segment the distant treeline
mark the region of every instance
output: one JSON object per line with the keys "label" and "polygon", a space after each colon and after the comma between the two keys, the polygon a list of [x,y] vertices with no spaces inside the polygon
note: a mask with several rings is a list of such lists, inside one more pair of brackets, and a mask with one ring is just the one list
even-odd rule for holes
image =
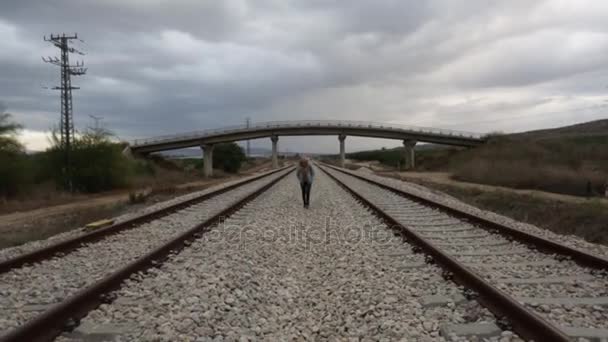
{"label": "distant treeline", "polygon": [[[438,171],[447,169],[446,158],[462,148],[457,148],[442,146],[432,146],[425,148],[416,148],[415,156],[416,166],[416,170],[431,170]],[[376,150],[364,151],[345,154],[347,159],[362,161],[377,161],[386,166],[397,168],[398,167],[403,167],[405,162],[404,148],[399,147],[388,149],[384,148]]]}

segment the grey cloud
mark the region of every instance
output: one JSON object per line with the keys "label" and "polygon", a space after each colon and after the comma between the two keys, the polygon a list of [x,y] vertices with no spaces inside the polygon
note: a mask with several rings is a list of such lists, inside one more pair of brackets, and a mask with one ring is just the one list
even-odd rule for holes
{"label": "grey cloud", "polygon": [[[243,0],[150,2],[141,0],[90,2],[75,0],[39,1],[25,0],[0,2],[0,29],[8,30],[12,39],[0,43],[0,99],[30,129],[43,130],[49,127],[45,119],[59,108],[58,93],[39,88],[57,83],[58,70],[40,61],[40,56],[57,52],[41,39],[45,33],[77,31],[86,42],[76,45],[87,52],[88,75],[73,82],[83,88],[73,94],[78,126],[88,124],[88,114],[104,116],[106,124],[124,138],[129,138],[208,128],[241,123],[247,116],[256,121],[280,119],[364,119],[439,126],[468,121],[496,120],[481,129],[522,129],[505,122],[509,116],[589,105],[589,98],[600,100],[605,88],[593,86],[594,79],[605,79],[608,71],[602,65],[608,46],[606,39],[608,7],[590,0],[566,6],[558,1],[481,1],[393,1],[267,0],[252,2]],[[550,124],[550,116],[538,122]],[[317,144],[331,144],[331,138]],[[353,146],[364,146],[365,139]],[[300,144],[294,140],[285,144]]]}
{"label": "grey cloud", "polygon": [[401,0],[384,0],[374,1],[356,0],[350,1],[346,7],[343,1],[335,0],[314,0],[300,3],[300,8],[309,9],[324,12],[330,12],[336,22],[338,27],[344,32],[350,34],[357,34],[368,33],[398,35],[410,34],[426,22],[432,18],[431,5],[431,1]]}
{"label": "grey cloud", "polygon": [[130,33],[156,31],[171,28],[195,33],[209,40],[220,40],[238,30],[242,23],[247,11],[246,1],[234,0],[212,1],[183,0],[178,3],[170,1],[111,0],[103,1],[58,0],[54,1],[20,0],[3,2],[0,6],[0,12],[4,19],[26,25],[31,31],[37,31],[41,34],[46,32],[79,31],[84,36],[90,37],[107,32],[126,32]]}

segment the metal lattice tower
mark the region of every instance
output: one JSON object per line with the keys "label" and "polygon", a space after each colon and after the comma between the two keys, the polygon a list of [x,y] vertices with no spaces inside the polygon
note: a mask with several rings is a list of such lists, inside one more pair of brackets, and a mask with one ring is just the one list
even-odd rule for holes
{"label": "metal lattice tower", "polygon": [[64,174],[68,182],[68,186],[72,191],[71,180],[70,153],[74,137],[73,107],[72,100],[72,90],[80,87],[73,87],[71,83],[71,76],[77,76],[84,75],[87,70],[84,66],[84,62],[78,62],[74,65],[70,65],[69,58],[70,53],[75,53],[81,55],[85,54],[69,46],[69,42],[79,38],[76,34],[71,36],[61,35],[55,35],[51,34],[50,38],[44,37],[44,40],[51,43],[60,49],[61,58],[53,57],[43,58],[43,61],[60,67],[61,73],[61,86],[51,88],[61,91],[60,142],[62,150],[64,151]]}

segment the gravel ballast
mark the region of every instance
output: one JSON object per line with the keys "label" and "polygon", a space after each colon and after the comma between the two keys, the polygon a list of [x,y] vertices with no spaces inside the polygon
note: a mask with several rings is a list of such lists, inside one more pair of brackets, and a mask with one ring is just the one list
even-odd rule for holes
{"label": "gravel ballast", "polygon": [[[127,341],[148,341],[347,340],[376,341],[380,340],[427,341],[460,340],[457,336],[441,336],[441,330],[447,324],[493,323],[494,317],[475,301],[468,301],[462,297],[463,288],[441,278],[441,268],[424,263],[424,254],[413,254],[410,246],[406,244],[358,202],[325,175],[318,171],[312,190],[310,209],[302,208],[299,186],[294,176],[284,179],[187,248],[165,262],[161,267],[133,277],[116,293],[117,299],[112,303],[102,305],[87,316],[73,333],[59,337],[63,341],[98,336],[103,332],[108,340]],[[507,330],[487,339],[491,341],[520,341]]]}
{"label": "gravel ballast", "polygon": [[487,219],[507,226],[515,229],[534,234],[571,247],[593,253],[608,258],[608,246],[588,242],[581,238],[573,235],[563,235],[526,223],[514,220],[508,217],[472,206],[444,193],[434,190],[428,188],[418,184],[380,176],[363,172],[357,172],[346,170],[346,172],[358,175],[413,194],[454,208],[460,210],[481,216]]}
{"label": "gravel ballast", "polygon": [[[136,217],[142,215],[174,205],[209,193],[223,189],[239,182],[272,172],[268,171],[255,174],[250,176],[216,185],[209,188],[173,198],[169,200],[153,204],[141,209],[129,212],[113,218],[115,224],[123,222]],[[0,249],[0,261],[6,260],[57,243],[73,238],[77,237],[86,233],[83,227],[78,228],[54,235],[46,239],[28,242],[18,246]]]}
{"label": "gravel ballast", "polygon": [[[578,328],[589,328],[596,329],[597,336],[602,336],[608,328],[608,278],[605,273],[577,265],[571,261],[552,254],[545,254],[514,241],[443,213],[439,210],[419,204],[395,193],[338,171],[329,169],[330,173],[358,192],[365,194],[366,198],[395,218],[403,225],[425,236],[432,236],[429,241],[471,268],[491,283],[557,326],[574,331]],[[570,245],[574,247],[583,248],[588,242],[572,241]],[[586,248],[595,251],[602,251],[602,245],[597,248]]]}
{"label": "gravel ballast", "polygon": [[33,265],[29,265],[0,274],[0,331],[5,331],[23,323],[47,308],[51,304],[59,302],[77,291],[143,255],[156,247],[202,222],[272,181],[287,171],[282,171],[277,174],[255,181],[218,195],[212,198],[151,222],[110,236],[102,240],[85,245],[69,254],[55,257]]}

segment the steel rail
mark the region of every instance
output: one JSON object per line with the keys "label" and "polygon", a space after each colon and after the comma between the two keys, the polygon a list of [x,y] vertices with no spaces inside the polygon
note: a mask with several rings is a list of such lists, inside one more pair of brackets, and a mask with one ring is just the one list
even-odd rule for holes
{"label": "steel rail", "polygon": [[79,291],[65,300],[53,306],[38,316],[4,335],[0,337],[0,342],[19,342],[26,341],[35,342],[52,340],[64,330],[75,327],[81,318],[101,304],[112,301],[107,294],[119,288],[124,280],[138,272],[144,271],[149,268],[159,266],[167,257],[171,253],[177,253],[187,246],[190,242],[199,238],[213,226],[221,223],[224,219],[267,190],[295,170],[291,169],[254,192],[217,214],[153,250],[136,260],[124,266],[115,272]]}
{"label": "steel rail", "polygon": [[471,213],[407,192],[357,174],[352,173],[331,165],[325,164],[327,166],[335,170],[375,185],[392,192],[428,206],[437,208],[453,216],[478,225],[480,228],[512,238],[524,244],[549,253],[553,253],[571,257],[572,260],[583,266],[601,270],[608,271],[608,259],[549,240],[540,236],[513,228],[507,226],[475,214]]}
{"label": "steel rail", "polygon": [[493,286],[476,273],[428,241],[412,229],[400,223],[389,214],[369,201],[361,194],[354,190],[322,167],[322,171],[355,197],[369,207],[391,227],[397,230],[405,236],[407,240],[422,248],[427,254],[431,255],[436,263],[451,274],[456,282],[476,292],[479,296],[478,300],[498,317],[506,317],[512,326],[514,331],[524,338],[537,341],[571,341],[568,335],[555,326],[525,307],[503,291]]}
{"label": "steel rail", "polygon": [[167,207],[137,216],[122,222],[114,224],[108,227],[100,229],[44,247],[40,249],[25,253],[10,259],[0,261],[0,274],[4,273],[27,264],[39,262],[50,258],[61,253],[66,254],[79,248],[84,244],[98,241],[106,237],[138,226],[145,223],[170,214],[190,206],[209,199],[238,187],[285,170],[288,166],[282,168],[243,180],[209,193],[171,205]]}

